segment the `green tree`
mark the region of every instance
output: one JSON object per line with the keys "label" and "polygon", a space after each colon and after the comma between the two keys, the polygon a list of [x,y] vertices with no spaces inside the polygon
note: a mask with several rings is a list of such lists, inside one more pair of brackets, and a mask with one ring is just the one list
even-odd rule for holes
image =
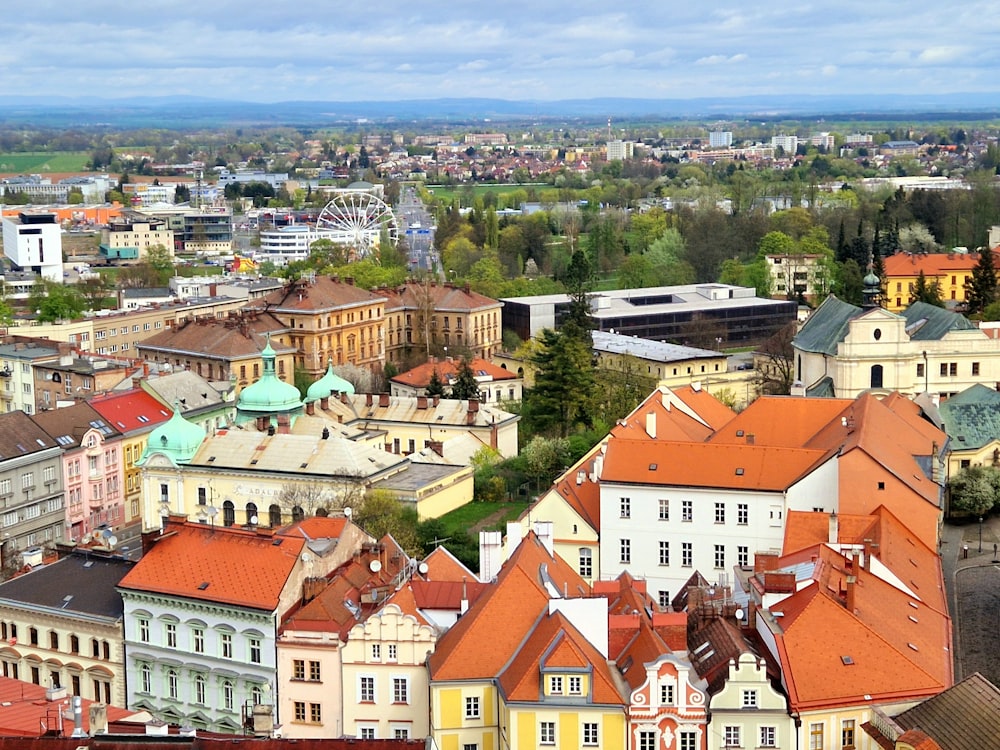
{"label": "green tree", "polygon": [[835,290],[838,297],[844,301],[853,304],[860,305],[862,300],[863,285],[863,276],[860,266],[852,257],[840,265]]}
{"label": "green tree", "polygon": [[425,391],[427,396],[432,397],[443,397],[445,394],[444,384],[436,368],[432,372]]}
{"label": "green tree", "polygon": [[524,408],[529,426],[528,431],[565,436],[575,428],[578,423],[586,423],[592,404],[595,383],[591,347],[582,336],[570,334],[564,330],[557,333],[549,329],[543,329],[532,360],[536,367],[534,386],[528,391]]}
{"label": "green tree", "polygon": [[450,398],[464,400],[479,400],[480,393],[479,384],[475,376],[468,358],[464,357],[459,361],[455,380],[452,382]]}
{"label": "green tree", "polygon": [[377,539],[389,533],[405,551],[412,556],[421,556],[420,542],[417,534],[418,516],[415,508],[404,506],[402,502],[386,490],[371,490],[365,496],[359,507],[353,508],[352,518],[355,523]]}
{"label": "green tree", "polygon": [[975,314],[980,313],[997,299],[997,277],[994,265],[993,253],[988,250],[980,253],[976,266],[973,268],[971,277],[965,288],[967,305],[969,314]]}
{"label": "green tree", "polygon": [[48,280],[41,280],[34,285],[29,300],[30,309],[36,311],[37,319],[41,322],[53,322],[61,320],[72,320],[80,317],[87,308],[87,301],[79,291],[74,287]]}
{"label": "green tree", "polygon": [[915,285],[911,300],[913,302],[923,302],[940,307],[944,307],[940,285],[936,279],[929,283],[922,269],[920,270]]}
{"label": "green tree", "polygon": [[1000,472],[990,467],[982,466],[972,466],[960,470],[949,482],[950,506],[951,511],[957,511],[978,516],[984,515],[995,507],[1000,491]]}

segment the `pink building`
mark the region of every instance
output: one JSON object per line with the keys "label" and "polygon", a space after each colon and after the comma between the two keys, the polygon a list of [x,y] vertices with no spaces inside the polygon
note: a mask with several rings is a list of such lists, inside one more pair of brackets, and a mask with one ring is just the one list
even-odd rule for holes
{"label": "pink building", "polygon": [[68,407],[41,412],[31,418],[63,448],[62,464],[65,484],[67,539],[78,543],[101,527],[116,529],[124,523],[124,473],[122,457],[122,433],[113,427],[86,402],[80,402]]}

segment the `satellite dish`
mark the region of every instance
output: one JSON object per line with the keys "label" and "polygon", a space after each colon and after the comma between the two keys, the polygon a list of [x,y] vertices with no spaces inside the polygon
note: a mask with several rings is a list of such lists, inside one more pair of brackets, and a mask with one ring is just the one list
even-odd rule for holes
{"label": "satellite dish", "polygon": [[254,515],[250,517],[249,522],[252,525],[257,525],[259,521],[258,515]]}
{"label": "satellite dish", "polygon": [[218,508],[213,506],[209,506],[206,511],[208,516],[213,518],[219,513]]}
{"label": "satellite dish", "polygon": [[346,507],[342,510],[346,518],[351,518],[353,514],[353,511],[351,507]]}
{"label": "satellite dish", "polygon": [[421,562],[418,566],[418,571],[422,574],[426,574],[429,570],[429,565],[425,562]]}
{"label": "satellite dish", "polygon": [[303,552],[300,557],[300,558],[303,563],[307,563],[311,562],[312,558],[310,554],[307,552]]}
{"label": "satellite dish", "polygon": [[382,563],[378,560],[372,560],[369,564],[369,568],[372,573],[378,573],[382,568]]}
{"label": "satellite dish", "polygon": [[743,620],[745,615],[743,608],[739,608],[735,611],[734,615],[737,620]]}

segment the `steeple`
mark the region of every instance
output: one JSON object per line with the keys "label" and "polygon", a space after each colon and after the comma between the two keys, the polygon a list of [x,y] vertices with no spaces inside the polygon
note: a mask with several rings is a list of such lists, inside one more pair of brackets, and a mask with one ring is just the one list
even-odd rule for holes
{"label": "steeple", "polygon": [[881,307],[881,282],[878,276],[874,272],[874,266],[873,257],[870,251],[869,255],[868,272],[863,279],[862,304],[862,308],[866,310]]}

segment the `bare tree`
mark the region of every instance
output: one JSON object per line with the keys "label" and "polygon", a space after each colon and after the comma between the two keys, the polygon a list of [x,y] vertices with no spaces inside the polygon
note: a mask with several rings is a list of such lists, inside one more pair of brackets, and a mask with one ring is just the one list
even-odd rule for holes
{"label": "bare tree", "polygon": [[758,375],[758,382],[762,393],[770,395],[789,395],[794,376],[794,351],[792,343],[797,331],[797,322],[791,321],[776,332],[755,352],[754,358]]}

